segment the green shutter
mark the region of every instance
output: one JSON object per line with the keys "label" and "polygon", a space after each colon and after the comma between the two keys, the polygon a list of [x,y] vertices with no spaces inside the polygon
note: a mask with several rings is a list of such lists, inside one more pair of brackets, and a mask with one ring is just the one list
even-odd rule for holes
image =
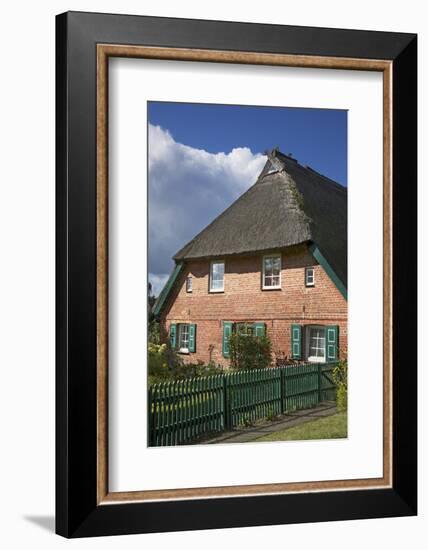
{"label": "green shutter", "polygon": [[338,351],[339,331],[339,327],[335,325],[327,326],[326,329],[327,361],[334,361],[338,359]]}
{"label": "green shutter", "polygon": [[222,349],[223,355],[226,359],[230,357],[230,350],[229,339],[232,333],[232,329],[233,323],[231,322],[223,322],[223,332]]}
{"label": "green shutter", "polygon": [[196,324],[190,324],[189,327],[189,352],[195,352],[196,350]]}
{"label": "green shutter", "polygon": [[261,337],[265,335],[265,324],[263,323],[254,323],[253,326],[253,328],[255,336],[257,336]]}
{"label": "green shutter", "polygon": [[175,349],[176,347],[176,339],[177,325],[171,323],[170,326],[170,344],[172,349]]}
{"label": "green shutter", "polygon": [[301,359],[302,357],[302,327],[296,324],[291,324],[291,357],[294,359]]}

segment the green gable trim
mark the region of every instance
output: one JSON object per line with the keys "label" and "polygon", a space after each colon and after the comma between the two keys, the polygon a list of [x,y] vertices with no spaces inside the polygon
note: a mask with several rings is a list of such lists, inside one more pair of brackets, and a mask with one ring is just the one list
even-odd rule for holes
{"label": "green gable trim", "polygon": [[183,262],[177,263],[167,282],[158,297],[154,305],[153,314],[157,317],[160,313],[181,271],[183,267]]}
{"label": "green gable trim", "polygon": [[347,290],[345,286],[321,252],[316,244],[312,243],[309,247],[310,251],[314,257],[323,268],[344,298],[347,300]]}

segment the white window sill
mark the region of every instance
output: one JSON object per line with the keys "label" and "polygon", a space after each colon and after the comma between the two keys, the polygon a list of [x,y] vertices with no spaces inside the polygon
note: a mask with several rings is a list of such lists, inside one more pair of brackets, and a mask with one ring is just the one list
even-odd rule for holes
{"label": "white window sill", "polygon": [[178,351],[178,353],[183,354],[188,354],[190,353],[188,349],[186,348],[180,348]]}
{"label": "white window sill", "polygon": [[326,359],[325,358],[315,357],[308,357],[307,360],[308,362],[315,363],[325,363],[326,361]]}
{"label": "white window sill", "polygon": [[224,293],[224,288],[222,289],[211,289],[210,288],[209,293]]}
{"label": "white window sill", "polygon": [[315,287],[315,284],[313,283],[306,283],[306,287]]}
{"label": "white window sill", "polygon": [[280,286],[264,286],[263,285],[262,290],[281,290],[282,287]]}

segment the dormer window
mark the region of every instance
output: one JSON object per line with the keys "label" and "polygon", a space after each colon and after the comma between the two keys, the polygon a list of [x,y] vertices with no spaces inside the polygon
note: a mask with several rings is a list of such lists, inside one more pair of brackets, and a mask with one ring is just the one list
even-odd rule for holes
{"label": "dormer window", "polygon": [[306,287],[311,287],[315,286],[315,275],[314,268],[312,267],[306,267],[305,270],[305,283]]}
{"label": "dormer window", "polygon": [[225,261],[212,261],[210,267],[210,275],[209,288],[210,292],[224,292],[224,281]]}
{"label": "dormer window", "polygon": [[262,284],[262,288],[265,290],[272,290],[281,288],[281,255],[279,254],[274,255],[264,256],[263,261]]}

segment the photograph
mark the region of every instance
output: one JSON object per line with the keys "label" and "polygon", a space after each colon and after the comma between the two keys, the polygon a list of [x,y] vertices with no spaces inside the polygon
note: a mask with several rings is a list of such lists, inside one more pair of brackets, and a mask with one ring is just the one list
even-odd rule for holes
{"label": "photograph", "polygon": [[348,308],[347,299],[348,227],[347,219],[348,113],[343,109],[330,109],[147,101],[148,208],[148,329],[147,423],[149,447],[201,444],[225,444],[347,438],[347,400]]}
{"label": "photograph", "polygon": [[423,293],[428,202],[423,168],[427,157],[418,138],[427,121],[428,109],[420,109],[428,55],[428,22],[420,3],[308,1],[294,3],[226,2],[78,2],[8,2],[2,9],[4,47],[1,125],[4,134],[1,185],[2,262],[0,291],[2,391],[1,549],[62,550],[75,539],[75,550],[201,550],[258,550],[266,546],[360,550],[379,541],[387,550],[426,548],[428,476],[422,474],[428,417],[424,397],[423,339],[427,292]]}

